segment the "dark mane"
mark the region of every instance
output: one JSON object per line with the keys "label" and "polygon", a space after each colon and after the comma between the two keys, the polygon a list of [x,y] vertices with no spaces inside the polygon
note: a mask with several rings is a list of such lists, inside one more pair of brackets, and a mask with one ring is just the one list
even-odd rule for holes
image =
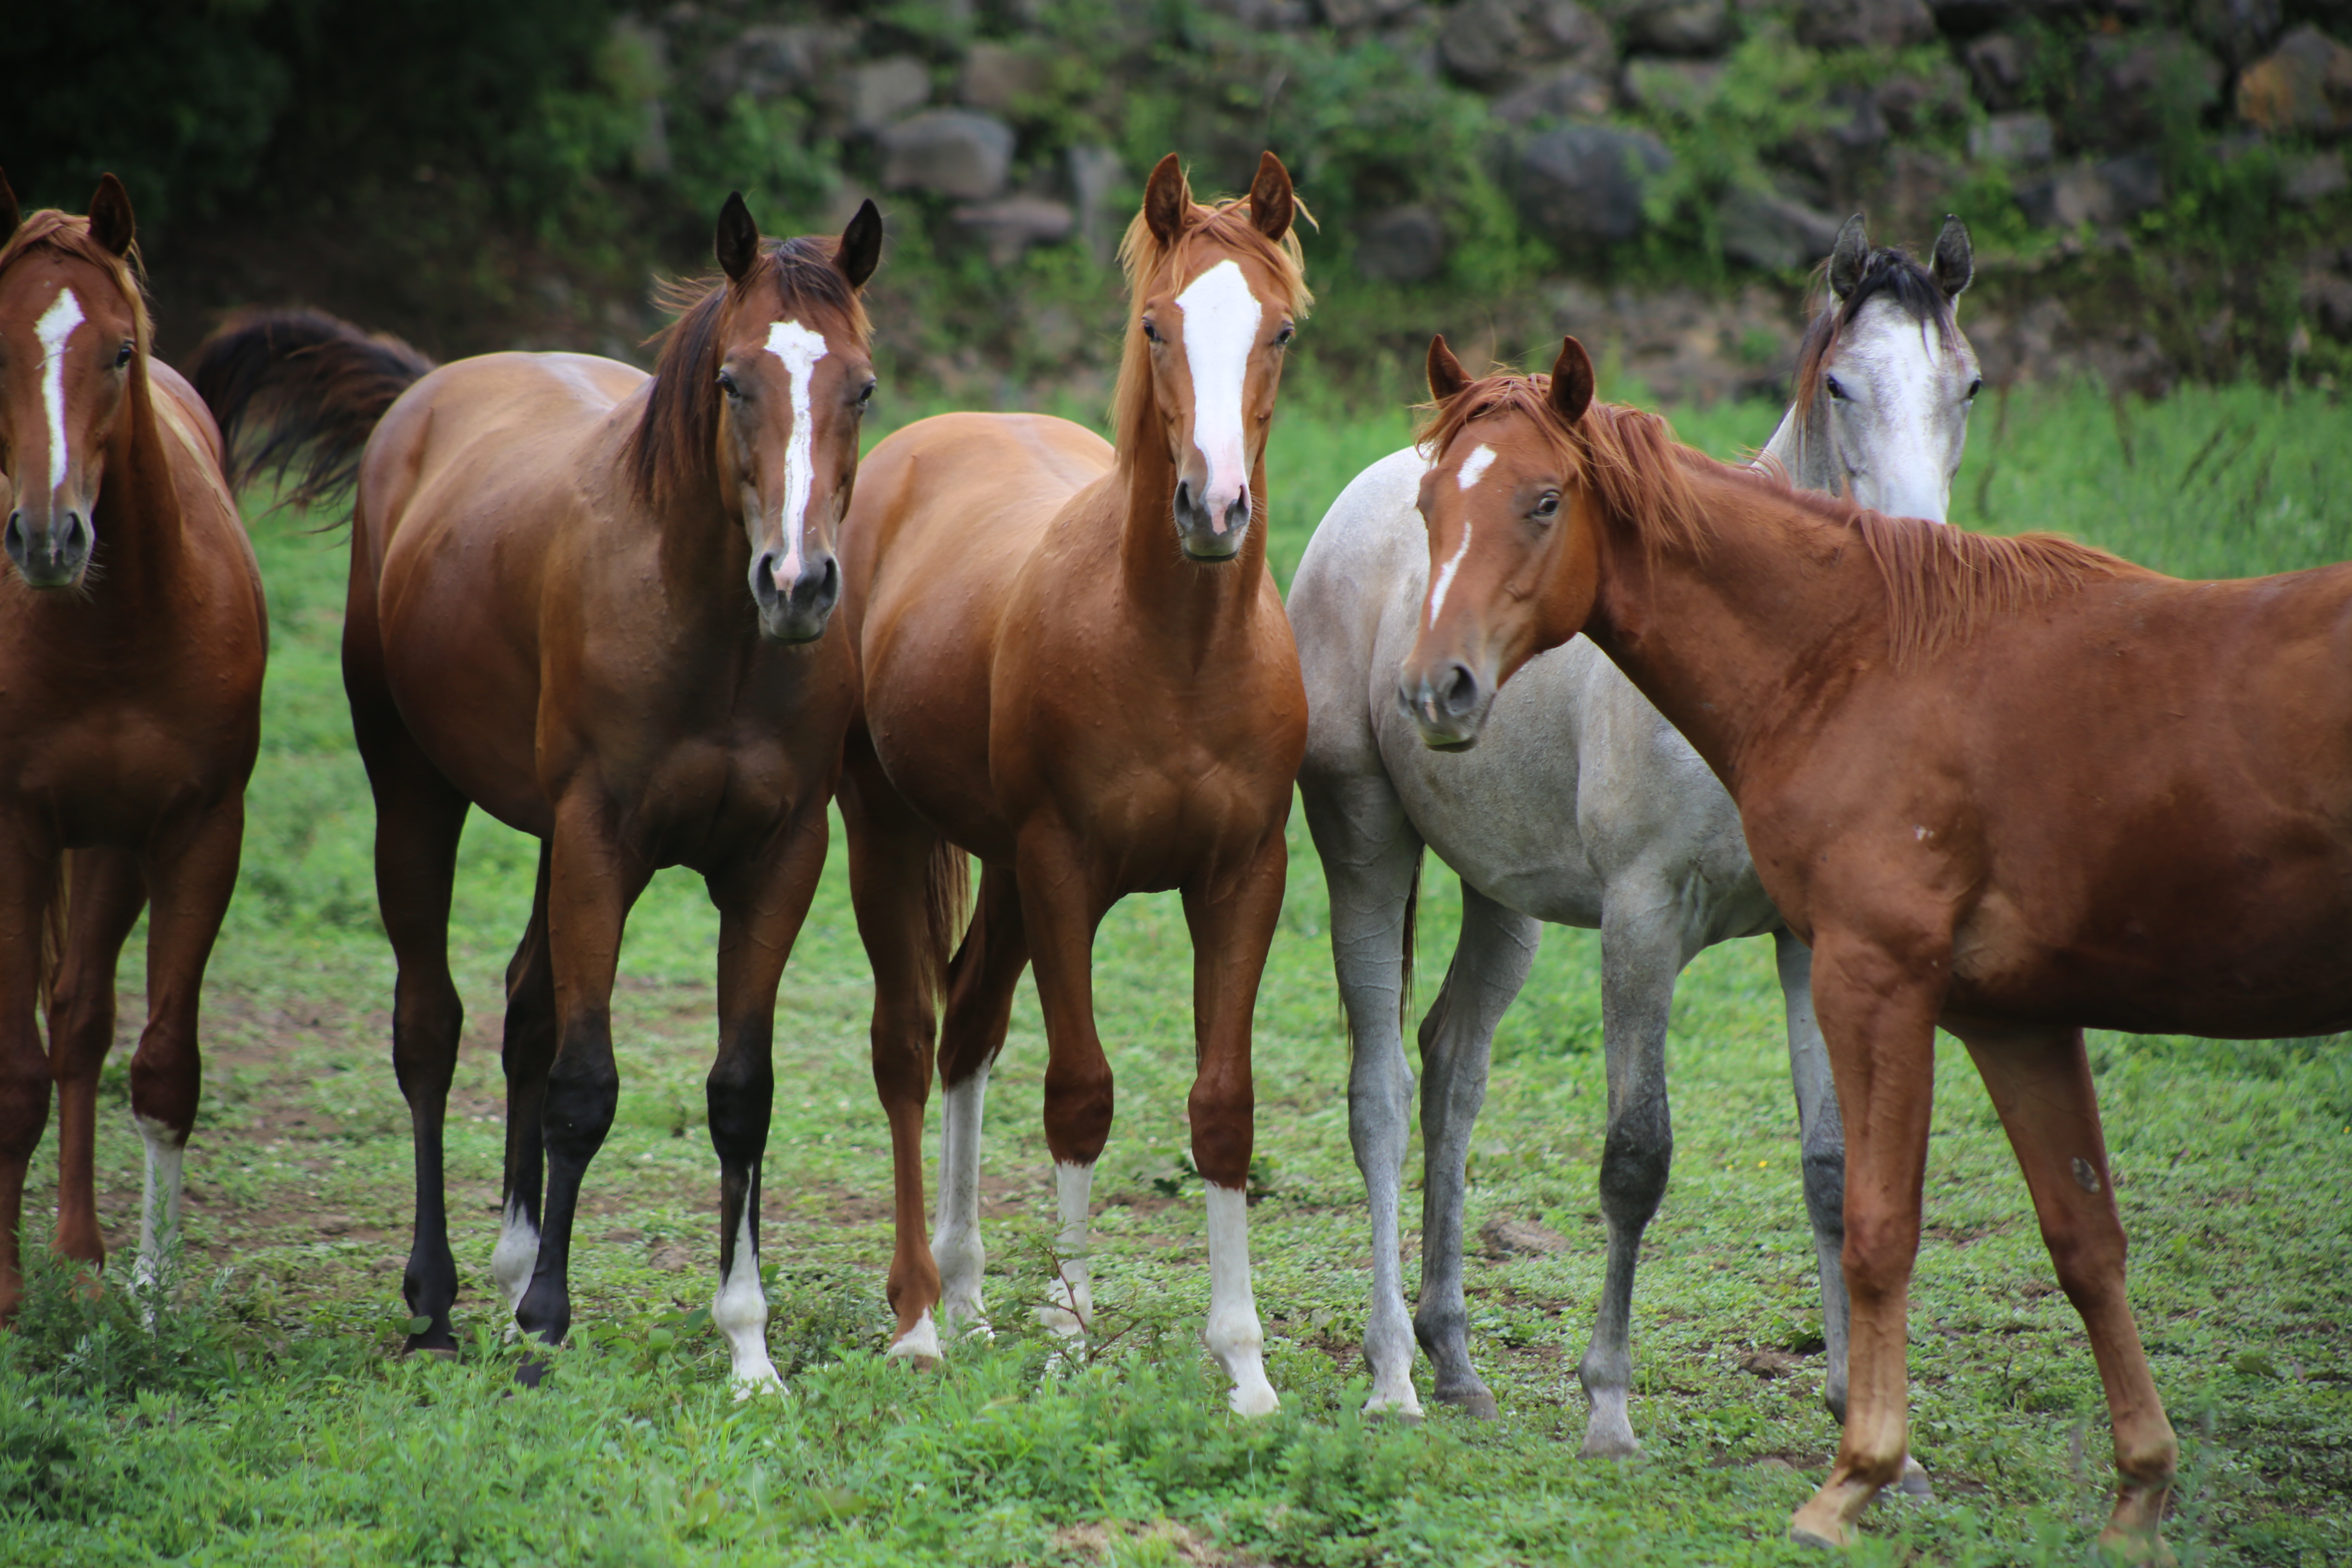
{"label": "dark mane", "polygon": [[[661,305],[679,314],[654,341],[661,345],[643,416],[628,440],[625,459],[641,497],[652,507],[666,507],[705,477],[713,456],[719,406],[717,385],[719,324],[731,285],[722,277],[666,282],[658,292]],[[856,291],[834,261],[838,241],[828,237],[763,240],[757,269],[739,289],[746,295],[767,287],[777,291],[777,317],[806,311],[827,311],[847,322],[862,347],[869,338],[870,323]]]}
{"label": "dark mane", "polygon": [[1816,269],[1814,282],[1815,307],[1800,345],[1791,400],[1798,411],[1801,435],[1813,426],[1827,362],[1843,332],[1874,298],[1889,297],[1910,319],[1923,326],[1934,326],[1948,347],[1958,329],[1952,303],[1928,268],[1897,247],[1873,250],[1864,262],[1861,279],[1850,294],[1829,309],[1826,260]]}

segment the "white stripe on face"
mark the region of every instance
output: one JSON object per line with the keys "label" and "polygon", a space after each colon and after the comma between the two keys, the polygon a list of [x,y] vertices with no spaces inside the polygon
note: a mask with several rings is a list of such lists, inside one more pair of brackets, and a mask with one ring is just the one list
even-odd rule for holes
{"label": "white stripe on face", "polygon": [[1235,261],[1226,259],[1200,275],[1174,301],[1183,317],[1183,341],[1193,389],[1193,440],[1207,468],[1202,500],[1215,532],[1224,532],[1226,509],[1245,491],[1248,472],[1242,399],[1244,373],[1262,318],[1262,308]]}
{"label": "white stripe on face", "polygon": [[63,484],[68,467],[63,392],[64,348],[75,330],[87,319],[71,288],[62,288],[50,306],[36,322],[36,331],[44,352],[42,391],[49,440],[48,486],[51,495]]}
{"label": "white stripe on face", "polygon": [[1469,548],[1473,532],[1472,525],[1465,519],[1463,537],[1452,557],[1443,565],[1432,591],[1428,613],[1429,625],[1433,627],[1451,584]]}
{"label": "white stripe on face", "polygon": [[1479,483],[1497,456],[1490,446],[1480,444],[1464,463],[1458,473],[1458,487],[1465,492],[1473,489]]}
{"label": "white stripe on face", "polygon": [[792,425],[785,458],[785,496],[779,520],[785,552],[772,569],[778,587],[789,590],[800,571],[806,508],[813,490],[813,433],[811,427],[811,388],[814,366],[826,353],[825,339],[793,321],[772,322],[766,347],[783,363],[789,376]]}

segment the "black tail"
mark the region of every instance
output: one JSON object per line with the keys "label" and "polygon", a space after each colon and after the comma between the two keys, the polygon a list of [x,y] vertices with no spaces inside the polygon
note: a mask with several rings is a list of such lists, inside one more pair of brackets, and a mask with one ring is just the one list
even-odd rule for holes
{"label": "black tail", "polygon": [[297,473],[299,481],[288,499],[302,508],[336,496],[352,486],[365,446],[377,423],[402,393],[435,368],[432,361],[394,336],[369,333],[335,317],[307,309],[243,311],[226,321],[201,345],[188,376],[221,427],[231,484],[240,489],[265,470],[281,479]]}

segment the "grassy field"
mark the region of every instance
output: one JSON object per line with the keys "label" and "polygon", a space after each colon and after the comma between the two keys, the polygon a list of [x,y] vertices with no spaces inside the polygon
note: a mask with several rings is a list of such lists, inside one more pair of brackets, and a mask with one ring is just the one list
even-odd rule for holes
{"label": "grassy field", "polygon": [[[1489,1424],[1439,1410],[1417,1428],[1358,1421],[1369,1238],[1346,1140],[1344,1072],[1318,864],[1294,816],[1291,887],[1257,1017],[1257,1284],[1282,1414],[1237,1423],[1194,1336],[1206,1297],[1200,1184],[1183,1167],[1190,960],[1173,896],[1129,900],[1102,928],[1097,996],[1121,1100],[1097,1190],[1099,1340],[1088,1363],[1055,1368],[1020,1306],[1041,1299],[1053,1197],[1039,1119],[1044,1041],[1026,984],[988,1108],[985,1207],[997,1340],[929,1376],[885,1363],[887,1148],[864,1057],[870,988],[836,851],[782,990],[765,1233],[784,1396],[732,1404],[720,1344],[698,1315],[715,1284],[715,1165],[702,1125],[715,915],[684,874],[657,879],[631,921],[617,1010],[622,1107],[587,1190],[573,1264],[577,1336],[546,1388],[515,1398],[488,1269],[499,1191],[499,977],[529,904],[531,847],[477,816],[465,843],[453,950],[470,1015],[449,1136],[464,1358],[398,1360],[409,1192],[407,1119],[388,1063],[390,964],[373,911],[366,786],[350,743],[334,656],[344,566],[341,541],[283,515],[256,521],[277,636],[242,886],[211,973],[205,1105],[190,1154],[186,1258],[163,1297],[82,1300],[47,1268],[18,1334],[0,1337],[0,1563],[1576,1563],[1811,1562],[1781,1535],[1835,1445],[1819,1401],[1818,1313],[1769,944],[1716,948],[1685,976],[1673,1022],[1677,1164],[1636,1293],[1636,1461],[1580,1463],[1583,1401],[1573,1379],[1601,1268],[1594,1175],[1604,1100],[1594,937],[1554,931],[1496,1047],[1493,1086],[1475,1148],[1469,1230],[1507,1216],[1554,1232],[1558,1249],[1470,1262],[1473,1346],[1503,1405]],[[2132,1298],[2186,1452],[2171,1538],[2185,1563],[2352,1563],[2352,1057],[2338,1041],[2235,1044],[2105,1036],[2095,1043],[2119,1200],[2136,1245]],[[1914,1441],[1939,1495],[1874,1509],[1857,1564],[2082,1562],[2107,1505],[2106,1420],[2081,1325],[2053,1285],[2021,1182],[1964,1055],[1945,1042],[1913,1321]],[[1980,409],[1954,521],[2004,531],[2053,526],[2185,574],[2250,574],[2352,557],[2352,456],[2341,407],[2252,389],[2188,391],[2157,405],[2029,388]],[[1274,438],[1275,558],[1286,577],[1330,496],[1406,433],[1402,414],[1353,419],[1301,409],[1296,395]],[[134,951],[98,1157],[110,1245],[136,1241],[139,1146],[123,1107],[141,969]],[[1763,439],[1777,411],[1754,405],[1684,413],[1683,433],[1721,453]],[[1424,1000],[1450,944],[1459,900],[1433,865],[1423,906]],[[45,1238],[53,1211],[53,1143],[37,1157],[26,1229]]]}

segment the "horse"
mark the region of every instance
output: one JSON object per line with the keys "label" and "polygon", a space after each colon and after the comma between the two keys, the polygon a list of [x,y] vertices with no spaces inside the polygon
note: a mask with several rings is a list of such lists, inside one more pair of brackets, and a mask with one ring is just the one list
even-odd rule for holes
{"label": "horse", "polygon": [[[1808,996],[1809,955],[1773,910],[1749,860],[1731,799],[1681,736],[1588,641],[1538,655],[1499,697],[1494,739],[1466,754],[1431,752],[1393,701],[1391,676],[1415,637],[1429,584],[1425,528],[1414,507],[1428,458],[1409,447],[1364,470],[1335,501],[1307,547],[1287,600],[1309,696],[1310,725],[1299,793],[1331,893],[1331,945],[1351,1042],[1350,1131],[1373,1215],[1374,1286],[1364,1340],[1372,1411],[1421,1415],[1411,1374],[1416,1336],[1434,1363],[1436,1399],[1489,1416],[1496,1404],[1468,1354],[1461,1253],[1466,1152],[1485,1089],[1492,1033],[1526,979],[1546,921],[1603,931],[1602,1020],[1611,1097],[1599,1187],[1609,1249],[1596,1324],[1578,1373],[1591,1406],[1581,1454],[1614,1457],[1639,1451],[1628,1414],[1632,1289],[1641,1241],[1667,1183],[1673,1143],[1665,1077],[1666,1026],[1678,973],[1713,943],[1770,932],[1784,994],[1806,1197],[1819,1265],[1829,1411],[1843,1416],[1847,1301],[1839,1268],[1843,1143],[1828,1068]],[[1952,313],[1973,271],[1966,227],[1948,218],[1927,267],[1895,249],[1872,249],[1859,215],[1844,226],[1824,270],[1830,295],[1799,345],[1796,395],[1765,452],[1801,485],[1942,521],[1978,382],[1973,354]],[[1401,1037],[1421,861],[1427,847],[1460,876],[1464,921],[1442,992],[1420,1026],[1425,1164],[1421,1299],[1410,1320],[1402,1299],[1397,1212],[1412,1083]]]}
{"label": "horse", "polygon": [[[152,1279],[179,1228],[184,1153],[201,1091],[199,1009],[204,973],[236,884],[242,847],[245,792],[257,755],[268,625],[257,564],[223,472],[221,437],[194,390],[152,353],[132,207],[122,184],[106,174],[81,217],[47,208],[26,216],[0,174],[0,459],[10,487],[0,601],[0,1323],[14,1320],[22,1297],[18,1231],[26,1168],[47,1126],[52,1078],[61,1112],[57,1251],[98,1268],[106,1257],[94,1204],[93,1144],[99,1077],[113,1039],[118,956],[142,909],[149,907],[148,1017],[130,1068],[131,1107],[146,1152],[137,1274]],[[45,1007],[50,1032],[45,1054],[36,1012]]]}
{"label": "horse", "polygon": [[[1043,1321],[1075,1340],[1093,1318],[1086,1249],[1091,1176],[1113,1118],[1113,1080],[1092,1016],[1090,947],[1100,917],[1128,892],[1180,889],[1192,943],[1197,1075],[1189,1100],[1194,1163],[1206,1181],[1212,1300],[1204,1340],[1232,1383],[1231,1408],[1249,1415],[1276,1409],[1250,1279],[1245,1191],[1253,1142],[1252,1010],[1283,896],[1285,829],[1307,717],[1290,629],[1265,557],[1265,444],[1286,346],[1310,302],[1292,221],[1297,206],[1287,171],[1267,153],[1244,199],[1198,205],[1174,154],[1156,167],[1120,252],[1133,299],[1116,393],[1116,447],[1076,424],[1029,415],[951,414],[913,424],[876,446],[842,531],[846,612],[864,680],[840,792],[857,922],[876,974],[873,1070],[892,1135],[896,1242],[888,1279],[893,1356],[936,1365],[942,1328],[985,1324],[977,1199],[982,1105],[1020,973],[1034,959],[1049,1047],[1043,1119],[1055,1173],[1062,1258]],[[935,1033],[946,1114],[936,1236],[925,1242],[921,1153]],[[976,909],[957,946],[969,897],[967,852],[982,863]]]}
{"label": "horse", "polygon": [[2183,583],[2063,538],[1976,536],[1807,494],[1683,448],[1655,416],[1592,402],[1591,361],[1571,337],[1549,378],[1469,378],[1433,344],[1435,459],[1422,490],[1432,559],[1447,563],[1395,689],[1431,744],[1456,747],[1484,731],[1500,684],[1537,652],[1583,632],[1680,731],[1731,794],[1764,890],[1813,956],[1811,994],[1846,1130],[1843,1266],[1853,1312],[1848,1414],[1834,1468],[1790,1523],[1796,1539],[1837,1545],[1906,1455],[1906,1298],[1918,1243],[1937,1026],[1968,1048],[2022,1169],[2059,1283],[2085,1323],[2111,1414],[2118,1487],[2101,1545],[2130,1557],[2165,1556],[2158,1528],[2179,1454],[2126,1297],[2125,1250],[2083,1029],[2243,1038],[2321,1035],[2352,1026],[2352,564],[2240,581]]}
{"label": "horse", "polygon": [[541,841],[530,920],[508,971],[503,1058],[508,1088],[503,1220],[490,1268],[522,1334],[554,1346],[569,1329],[568,1252],[580,1188],[616,1110],[610,1000],[625,917],[656,868],[682,864],[701,873],[720,917],[717,970],[719,1045],[707,1089],[710,1138],[720,1165],[719,1280],[712,1310],[740,1392],[780,1382],[764,1345],[767,1303],[759,1271],[759,1191],[772,1104],[773,1014],[781,973],[809,907],[828,847],[827,810],[856,689],[854,651],[833,616],[843,581],[833,541],[857,468],[859,423],[876,388],[861,290],[880,258],[882,221],[867,202],[836,238],[763,239],[739,194],[715,226],[719,277],[670,290],[677,310],[651,375],[614,361],[570,353],[496,353],[435,368],[414,350],[314,312],[268,312],[229,322],[202,350],[195,374],[238,451],[249,426],[261,444],[239,472],[303,461],[306,500],[356,484],[342,663],[355,732],[377,807],[376,868],[383,918],[398,962],[392,1048],[415,1134],[416,1219],[403,1289],[414,1317],[409,1349],[451,1350],[457,1282],[444,1210],[442,1128],[463,1017],[446,953],[455,855],[471,805]]}

